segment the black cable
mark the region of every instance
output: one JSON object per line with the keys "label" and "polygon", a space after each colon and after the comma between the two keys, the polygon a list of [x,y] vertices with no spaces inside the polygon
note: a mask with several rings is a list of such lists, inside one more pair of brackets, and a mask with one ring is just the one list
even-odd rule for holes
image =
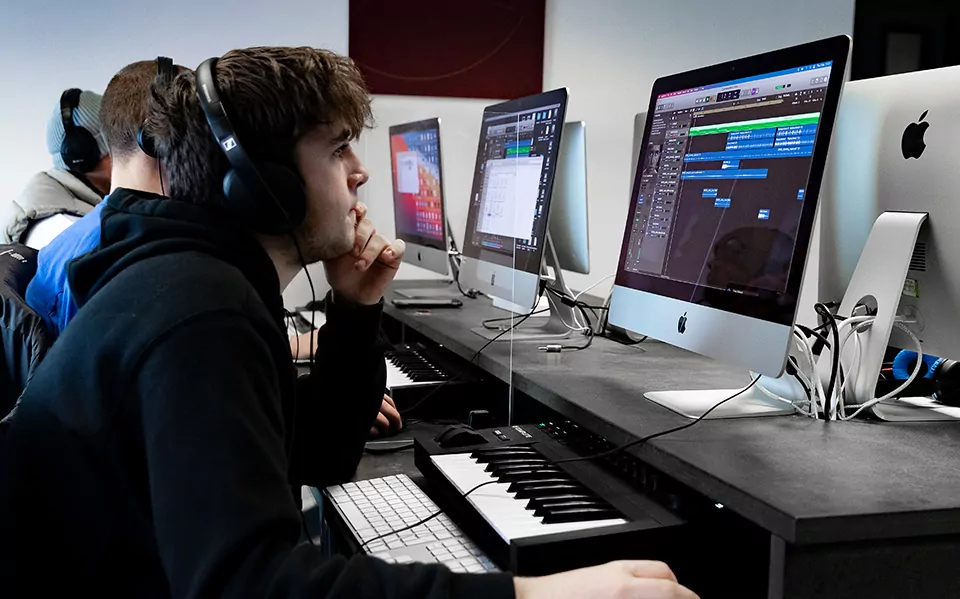
{"label": "black cable", "polygon": [[654,439],[680,431],[694,426],[703,420],[711,413],[722,405],[738,397],[755,386],[762,375],[757,375],[751,382],[751,383],[736,393],[717,403],[693,421],[680,426],[669,429],[643,437],[606,451],[588,456],[583,456],[558,460],[549,463],[550,466],[560,464],[599,459],[605,458],[623,451],[627,449]]}
{"label": "black cable", "polygon": [[[488,319],[482,321],[481,326],[486,329],[491,330],[503,330],[499,327],[494,327],[488,326],[490,323],[504,321],[512,321],[516,319],[516,316],[511,316],[507,317],[500,317]],[[530,314],[531,316],[544,313],[549,312],[549,308],[543,308],[545,309],[537,310]]]}
{"label": "black cable", "polygon": [[[530,312],[520,318],[510,327],[501,331],[474,353],[468,362],[473,363],[485,349],[504,335],[518,327],[534,314]],[[466,372],[462,371],[455,376],[448,379],[430,391],[410,407],[400,413],[402,416],[410,413],[419,407],[446,385],[460,379]],[[542,288],[538,298],[542,295]]]}
{"label": "black cable", "polygon": [[827,319],[827,323],[830,327],[834,342],[832,354],[832,358],[831,373],[825,399],[823,397],[824,405],[823,410],[824,420],[829,420],[831,416],[831,407],[833,395],[833,390],[836,384],[840,361],[840,347],[839,332],[835,315],[830,312],[826,305],[818,302],[814,306],[815,311],[821,316]]}
{"label": "black cable", "polygon": [[[814,337],[828,349],[832,347],[827,338],[819,332],[819,328],[812,329],[801,324],[797,323],[796,326],[802,332],[809,337]],[[829,323],[822,326],[825,327],[829,327]]]}
{"label": "black cable", "polygon": [[[415,523],[393,531],[372,538],[362,543],[358,548],[356,553],[360,552],[370,543],[417,527],[443,514],[443,510],[439,510]],[[465,498],[478,489],[491,484],[500,482],[496,480],[491,480],[475,486],[462,495],[461,498]]]}
{"label": "black cable", "polygon": [[[299,244],[294,233],[291,233],[290,236],[296,249],[299,260],[306,275],[311,292],[312,302],[316,304],[316,297],[314,285],[305,261]],[[309,371],[311,377],[314,373],[315,357],[315,348],[311,338],[311,345],[309,353]],[[316,546],[306,527],[306,523],[301,510],[301,520],[304,526],[304,530],[311,545]],[[315,312],[311,312],[311,332],[316,329],[314,318]],[[294,402],[293,422],[296,422],[296,407],[299,402]]]}

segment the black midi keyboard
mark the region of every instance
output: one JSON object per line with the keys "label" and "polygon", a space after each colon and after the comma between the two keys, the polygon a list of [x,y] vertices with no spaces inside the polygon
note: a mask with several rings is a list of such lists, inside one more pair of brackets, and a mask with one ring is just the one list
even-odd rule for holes
{"label": "black midi keyboard", "polygon": [[468,447],[444,448],[431,436],[418,436],[415,445],[415,463],[443,499],[445,509],[458,514],[466,532],[501,568],[519,575],[536,575],[595,564],[632,555],[656,557],[656,548],[679,539],[678,533],[686,524],[682,518],[620,479],[613,477],[598,464],[586,461],[552,465],[555,461],[579,456],[570,447],[535,425],[481,430],[485,442]]}

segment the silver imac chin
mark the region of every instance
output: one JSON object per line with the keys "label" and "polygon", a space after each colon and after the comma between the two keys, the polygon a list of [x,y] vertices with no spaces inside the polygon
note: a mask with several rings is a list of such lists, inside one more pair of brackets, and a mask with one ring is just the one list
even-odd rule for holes
{"label": "silver imac chin", "polygon": [[539,274],[524,272],[507,265],[501,265],[480,259],[462,256],[460,271],[460,280],[462,285],[471,287],[494,298],[494,305],[518,314],[526,314],[536,306],[540,281]]}
{"label": "silver imac chin", "polygon": [[447,276],[449,272],[448,264],[449,258],[448,252],[438,248],[421,245],[405,240],[406,250],[403,258],[403,262],[409,264],[434,272],[443,276]]}
{"label": "silver imac chin", "polygon": [[[672,345],[707,356],[724,356],[724,362],[772,377],[778,377],[783,372],[793,327],[767,321],[638,290],[614,285],[610,308],[610,322],[616,326],[639,332]],[[733,345],[737,351],[731,351]]]}

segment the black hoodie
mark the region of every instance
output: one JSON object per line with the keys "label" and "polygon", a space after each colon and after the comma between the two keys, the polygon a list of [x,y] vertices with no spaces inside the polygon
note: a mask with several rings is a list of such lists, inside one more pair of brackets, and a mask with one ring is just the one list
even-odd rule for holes
{"label": "black hoodie", "polygon": [[395,566],[367,557],[322,559],[317,549],[299,541],[301,527],[296,490],[301,483],[323,487],[350,477],[362,453],[363,440],[377,413],[385,380],[384,361],[376,343],[381,309],[328,301],[328,318],[321,332],[315,372],[297,382],[285,333],[279,284],[272,262],[252,237],[230,223],[220,212],[127,190],[112,192],[102,216],[101,248],[69,264],[69,283],[81,309],[47,356],[27,390],[0,447],[0,578],[4,596],[44,596],[92,591],[99,596],[153,597],[226,596],[399,597],[513,597],[511,576],[453,574],[438,566]]}

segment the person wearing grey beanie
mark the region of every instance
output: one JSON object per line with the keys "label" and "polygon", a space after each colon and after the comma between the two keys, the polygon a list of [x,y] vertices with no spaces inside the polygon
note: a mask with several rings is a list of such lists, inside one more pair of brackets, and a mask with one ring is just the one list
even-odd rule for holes
{"label": "person wearing grey beanie", "polygon": [[28,182],[21,194],[0,209],[0,243],[23,243],[38,250],[96,206],[110,190],[111,164],[107,144],[101,131],[100,118],[101,95],[93,92],[70,89],[64,91],[48,119],[46,131],[46,143],[53,162],[53,168],[36,174]]}

